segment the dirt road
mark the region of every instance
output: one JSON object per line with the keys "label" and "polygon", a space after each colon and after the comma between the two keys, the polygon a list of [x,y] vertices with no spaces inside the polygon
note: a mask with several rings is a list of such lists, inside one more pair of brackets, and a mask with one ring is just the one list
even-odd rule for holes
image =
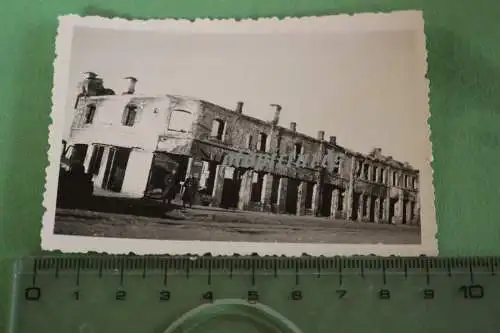
{"label": "dirt road", "polygon": [[205,207],[196,207],[192,209],[175,209],[160,216],[137,216],[129,214],[122,214],[73,209],[58,209],[56,213],[55,233],[60,234],[89,236],[152,239],[229,241],[313,243],[357,243],[416,244],[420,243],[420,231],[418,227],[349,222],[324,218],[285,215],[216,209]]}

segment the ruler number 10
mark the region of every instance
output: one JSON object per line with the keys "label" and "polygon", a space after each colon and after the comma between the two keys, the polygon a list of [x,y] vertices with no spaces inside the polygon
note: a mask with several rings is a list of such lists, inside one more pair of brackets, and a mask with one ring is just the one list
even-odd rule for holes
{"label": "ruler number 10", "polygon": [[476,299],[483,298],[484,296],[484,288],[480,285],[464,285],[459,288],[459,292],[460,291],[463,293],[463,297],[467,299]]}

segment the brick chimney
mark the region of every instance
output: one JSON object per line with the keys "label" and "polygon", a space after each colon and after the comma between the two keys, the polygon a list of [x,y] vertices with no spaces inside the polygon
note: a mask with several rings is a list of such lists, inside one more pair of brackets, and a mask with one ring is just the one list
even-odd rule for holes
{"label": "brick chimney", "polygon": [[330,136],[329,139],[329,143],[332,145],[336,145],[336,136]]}
{"label": "brick chimney", "polygon": [[271,107],[274,107],[275,110],[272,122],[275,126],[276,125],[279,123],[280,114],[282,109],[282,106],[278,104],[270,104]]}
{"label": "brick chimney", "polygon": [[321,130],[319,132],[318,130],[317,139],[321,141],[325,140],[324,139],[325,133],[325,131]]}
{"label": "brick chimney", "polygon": [[235,109],[235,112],[241,114],[243,111],[243,107],[244,103],[240,101],[239,102],[238,101]]}
{"label": "brick chimney", "polygon": [[129,80],[129,85],[127,91],[123,93],[124,95],[129,94],[134,94],[135,92],[135,87],[138,80],[134,77],[126,77],[125,79]]}
{"label": "brick chimney", "polygon": [[291,122],[290,125],[290,130],[293,130],[291,131],[296,132],[296,128],[297,124],[296,122]]}

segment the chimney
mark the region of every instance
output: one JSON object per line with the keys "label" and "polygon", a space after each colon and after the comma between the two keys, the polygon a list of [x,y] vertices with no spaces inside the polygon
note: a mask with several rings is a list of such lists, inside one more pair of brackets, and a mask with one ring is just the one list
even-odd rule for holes
{"label": "chimney", "polygon": [[127,91],[123,93],[124,95],[127,94],[134,94],[135,92],[135,86],[138,80],[134,77],[126,77],[125,79],[129,80],[129,85]]}
{"label": "chimney", "polygon": [[296,122],[291,122],[290,125],[290,130],[293,130],[291,131],[296,132],[296,128],[297,124]]}
{"label": "chimney", "polygon": [[243,107],[244,103],[240,101],[236,103],[238,104],[237,105],[235,111],[235,112],[241,114],[243,110]]}
{"label": "chimney", "polygon": [[325,140],[324,139],[325,133],[325,131],[321,130],[319,131],[318,132],[317,139],[321,141]]}
{"label": "chimney", "polygon": [[279,123],[280,114],[282,107],[281,105],[277,104],[270,104],[270,106],[275,108],[275,111],[272,122],[275,126],[276,125]]}
{"label": "chimney", "polygon": [[330,136],[329,139],[329,143],[332,145],[336,145],[336,136]]}

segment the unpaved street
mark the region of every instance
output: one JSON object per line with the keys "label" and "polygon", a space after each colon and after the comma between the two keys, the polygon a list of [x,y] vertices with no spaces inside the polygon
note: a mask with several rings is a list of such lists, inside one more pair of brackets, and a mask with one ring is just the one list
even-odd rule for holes
{"label": "unpaved street", "polygon": [[178,208],[166,213],[162,213],[157,216],[137,216],[130,214],[122,214],[73,209],[58,209],[56,214],[55,233],[59,234],[106,237],[183,240],[242,241],[261,242],[351,243],[420,244],[420,229],[417,227],[348,222],[324,218],[282,215],[241,211],[234,211],[201,207],[195,207],[191,209],[184,209]]}

